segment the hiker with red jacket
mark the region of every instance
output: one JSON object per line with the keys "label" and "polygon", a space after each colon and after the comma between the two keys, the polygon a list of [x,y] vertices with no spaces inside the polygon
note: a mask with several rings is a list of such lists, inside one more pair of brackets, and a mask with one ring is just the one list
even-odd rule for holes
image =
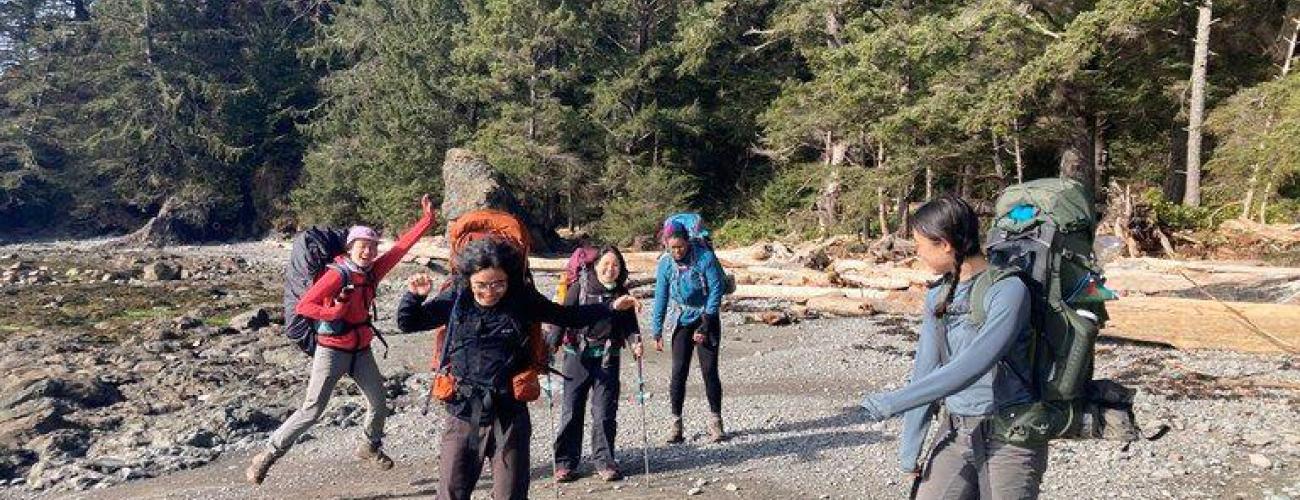
{"label": "hiker with red jacket", "polygon": [[[569,482],[577,479],[576,471],[582,455],[582,439],[584,431],[584,412],[590,395],[592,425],[591,445],[592,457],[597,463],[597,475],[605,481],[617,481],[623,478],[615,458],[616,420],[620,390],[620,360],[622,351],[630,342],[633,356],[639,359],[642,354],[641,336],[635,313],[625,312],[582,329],[560,329],[549,325],[548,341],[553,345],[559,345],[563,353],[562,372],[565,377],[561,421],[555,444],[557,470],[556,481]],[[628,273],[622,254],[615,246],[601,248],[585,247],[579,249],[583,262],[568,285],[563,302],[566,306],[593,304],[608,304],[619,298],[629,295],[626,285]]]}
{"label": "hiker with red jacket", "polygon": [[532,284],[527,271],[526,257],[517,246],[500,237],[484,237],[469,243],[453,258],[451,287],[431,298],[433,280],[424,274],[411,277],[397,312],[397,326],[407,333],[446,326],[446,330],[436,347],[433,395],[444,403],[448,412],[440,447],[438,500],[468,500],[482,472],[484,458],[491,460],[494,499],[527,499],[529,483],[529,444],[532,427],[527,403],[541,395],[537,377],[546,365],[546,353],[538,323],[548,323],[571,328],[583,328],[614,317],[616,311],[633,311],[637,300],[626,295],[607,303],[564,307],[542,296]]}
{"label": "hiker with red jacket", "polygon": [[356,458],[373,463],[383,470],[393,468],[393,461],[382,449],[386,408],[383,380],[370,345],[376,334],[371,313],[378,284],[435,222],[431,199],[426,194],[421,200],[422,217],[398,239],[392,248],[380,256],[378,249],[378,232],[368,227],[355,225],[349,230],[346,242],[347,253],[336,258],[336,263],[320,275],[299,301],[296,312],[317,322],[316,337],[317,347],[313,355],[310,376],[303,404],[271,436],[264,451],[254,457],[246,470],[247,480],[260,485],[270,468],[325,411],[333,390],[344,374],[355,381],[367,402],[367,411],[362,428],[365,439],[356,451]]}

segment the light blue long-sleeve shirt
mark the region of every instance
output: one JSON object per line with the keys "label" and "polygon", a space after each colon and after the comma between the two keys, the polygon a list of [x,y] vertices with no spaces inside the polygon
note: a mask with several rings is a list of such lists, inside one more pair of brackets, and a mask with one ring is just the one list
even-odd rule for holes
{"label": "light blue long-sleeve shirt", "polygon": [[943,320],[948,327],[949,359],[947,365],[939,366],[940,345],[936,330],[938,320],[932,314],[943,287],[931,290],[927,296],[923,321],[911,381],[901,389],[869,396],[863,402],[863,406],[875,419],[903,414],[904,422],[899,452],[900,468],[907,472],[916,468],[921,445],[929,427],[932,403],[942,400],[949,413],[964,416],[981,416],[994,414],[1000,408],[1032,401],[1035,397],[1026,385],[1032,374],[1028,355],[1031,305],[1029,291],[1020,279],[1002,279],[992,285],[985,297],[986,321],[977,329],[969,320],[971,279],[960,284],[948,313]]}
{"label": "light blue long-sleeve shirt", "polygon": [[[703,315],[718,315],[725,290],[725,274],[713,251],[699,244],[693,243],[685,261],[678,262],[668,253],[661,255],[656,271],[656,280],[651,334],[655,339],[662,338],[665,327],[670,329],[698,321]],[[664,325],[670,300],[682,306],[682,312],[676,325]]]}

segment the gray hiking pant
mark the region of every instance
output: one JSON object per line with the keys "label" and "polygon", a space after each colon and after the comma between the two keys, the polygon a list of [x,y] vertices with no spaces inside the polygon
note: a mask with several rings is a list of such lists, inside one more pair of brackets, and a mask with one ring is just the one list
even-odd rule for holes
{"label": "gray hiking pant", "polygon": [[368,349],[354,353],[337,350],[321,346],[316,349],[312,362],[310,377],[303,404],[270,436],[269,445],[277,454],[282,454],[292,446],[304,432],[317,422],[327,407],[333,390],[343,375],[348,374],[357,384],[367,402],[367,410],[362,430],[367,441],[378,448],[382,443],[384,424],[387,411],[382,377],[372,351]]}
{"label": "gray hiking pant", "polygon": [[971,417],[949,416],[946,434],[938,440],[923,471],[916,499],[930,500],[1032,500],[1038,498],[1041,481],[1047,466],[1047,447],[1027,448],[1000,442],[990,438],[988,422],[985,417]]}
{"label": "gray hiking pant", "polygon": [[469,500],[482,472],[484,460],[490,458],[492,479],[492,498],[496,500],[527,500],[530,478],[530,454],[531,422],[527,408],[504,415],[495,415],[491,426],[480,426],[450,415],[444,419],[444,431],[440,447],[438,500]]}

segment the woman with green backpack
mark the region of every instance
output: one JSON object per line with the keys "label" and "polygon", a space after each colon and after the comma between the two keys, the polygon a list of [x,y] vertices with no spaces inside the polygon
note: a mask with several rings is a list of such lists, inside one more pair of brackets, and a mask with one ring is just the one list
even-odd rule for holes
{"label": "woman with green backpack", "polygon": [[[982,253],[978,218],[968,203],[954,196],[943,196],[920,207],[912,217],[912,233],[920,260],[935,272],[944,276],[927,294],[919,342],[911,381],[901,389],[867,396],[861,404],[870,420],[879,421],[897,415],[903,416],[900,458],[901,470],[913,477],[913,498],[936,499],[1036,499],[1047,464],[1047,445],[1016,445],[994,439],[993,418],[999,410],[1033,401],[1030,321],[1032,305],[1030,291],[1022,279],[996,279],[988,288],[980,305],[971,303],[973,285],[983,274],[996,272]],[[921,445],[941,402],[945,410],[939,422],[941,430],[925,464],[917,463]],[[983,321],[972,321],[971,308],[983,308]]]}

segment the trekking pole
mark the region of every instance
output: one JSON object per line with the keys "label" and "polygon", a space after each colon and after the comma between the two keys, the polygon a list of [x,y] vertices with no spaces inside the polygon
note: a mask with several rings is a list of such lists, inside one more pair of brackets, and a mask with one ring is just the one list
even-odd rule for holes
{"label": "trekking pole", "polygon": [[[552,370],[548,362],[546,373],[546,383],[545,392],[548,404],[548,419],[551,432],[550,440],[553,444],[557,438],[558,432],[555,426],[553,389],[551,373]],[[555,498],[559,499],[561,495],[560,487],[560,483],[558,479],[558,462],[554,451],[551,452],[551,461],[555,494]]]}
{"label": "trekking pole", "polygon": [[646,403],[647,395],[645,391],[645,382],[643,366],[644,351],[642,355],[637,357],[637,383],[638,385],[636,397],[638,401],[642,426],[641,426],[643,446],[643,454],[646,486],[649,487],[650,477],[649,446],[646,411]]}

